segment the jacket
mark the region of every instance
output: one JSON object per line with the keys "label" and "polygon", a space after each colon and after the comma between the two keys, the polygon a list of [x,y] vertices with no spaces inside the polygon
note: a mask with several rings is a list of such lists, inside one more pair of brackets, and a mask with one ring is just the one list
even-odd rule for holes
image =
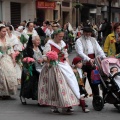
{"label": "jacket", "polygon": [[116,41],[114,32],[110,34],[109,34],[106,39],[104,45],[104,52],[107,53],[107,56],[115,56],[116,54],[116,48],[115,43]]}

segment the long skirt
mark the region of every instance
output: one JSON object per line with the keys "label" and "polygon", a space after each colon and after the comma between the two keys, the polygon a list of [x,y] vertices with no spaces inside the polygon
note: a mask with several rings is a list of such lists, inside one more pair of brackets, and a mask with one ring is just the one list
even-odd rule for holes
{"label": "long skirt", "polygon": [[67,83],[65,78],[62,72],[59,68],[58,65],[54,66],[51,66],[51,67],[46,64],[43,68],[40,75],[39,79],[38,88],[38,100],[39,104],[43,105],[47,105],[59,107],[67,107],[77,105],[79,104],[79,100],[78,99],[73,92]]}
{"label": "long skirt", "polygon": [[16,64],[15,69],[16,69],[17,79],[18,79],[22,80],[21,79],[22,70],[19,64]]}
{"label": "long skirt", "polygon": [[0,59],[0,96],[8,96],[16,94],[17,88],[17,84],[18,86],[17,80],[16,71],[11,58],[9,55],[6,55]]}
{"label": "long skirt", "polygon": [[33,73],[33,75],[28,77],[30,78],[28,80],[27,78],[28,74],[27,70],[23,68],[21,80],[21,85],[20,96],[24,97],[25,98],[30,99],[31,98],[33,100],[38,100],[38,85],[39,73],[38,72],[34,70]]}

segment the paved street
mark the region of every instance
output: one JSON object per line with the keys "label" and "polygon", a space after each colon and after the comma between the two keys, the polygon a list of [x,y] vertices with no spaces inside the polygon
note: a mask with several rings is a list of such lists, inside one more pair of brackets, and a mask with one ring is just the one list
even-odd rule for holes
{"label": "paved street", "polygon": [[[41,107],[37,106],[37,101],[27,100],[27,105],[22,105],[19,99],[19,89],[18,92],[17,96],[13,96],[12,98],[14,99],[10,100],[0,100],[0,120],[119,120],[120,118],[120,114],[114,106],[109,104],[105,104],[104,109],[101,111],[95,111],[92,106],[92,98],[87,98],[87,104],[89,105],[90,113],[83,113],[81,107],[74,107],[75,111],[73,115],[62,115],[60,114],[56,115],[50,112],[50,107]],[[69,55],[70,60],[70,62],[75,55],[75,52]],[[88,89],[90,94],[91,93],[90,89],[87,83],[87,91]]]}

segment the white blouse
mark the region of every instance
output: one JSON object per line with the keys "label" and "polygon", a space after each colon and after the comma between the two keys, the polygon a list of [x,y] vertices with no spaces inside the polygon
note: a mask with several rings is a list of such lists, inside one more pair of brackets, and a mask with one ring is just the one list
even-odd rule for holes
{"label": "white blouse", "polygon": [[[83,58],[84,61],[88,61],[91,59],[84,53],[84,49],[81,41],[80,39],[82,38],[77,39],[77,40],[75,44],[75,48],[78,55]],[[90,39],[86,39],[86,45],[88,53],[89,54],[94,54],[95,53],[92,42],[91,43]],[[96,44],[97,52],[97,56],[99,56],[103,58],[105,58],[105,55],[102,49],[96,40],[95,40]],[[94,39],[94,38],[91,37],[91,39]]]}

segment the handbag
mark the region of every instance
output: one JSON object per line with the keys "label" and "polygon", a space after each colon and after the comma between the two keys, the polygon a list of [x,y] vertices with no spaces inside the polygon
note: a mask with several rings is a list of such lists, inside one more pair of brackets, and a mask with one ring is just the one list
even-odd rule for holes
{"label": "handbag", "polygon": [[97,71],[97,67],[96,69],[92,70],[91,75],[91,82],[92,84],[96,84],[96,85],[101,83],[100,75],[98,69]]}

